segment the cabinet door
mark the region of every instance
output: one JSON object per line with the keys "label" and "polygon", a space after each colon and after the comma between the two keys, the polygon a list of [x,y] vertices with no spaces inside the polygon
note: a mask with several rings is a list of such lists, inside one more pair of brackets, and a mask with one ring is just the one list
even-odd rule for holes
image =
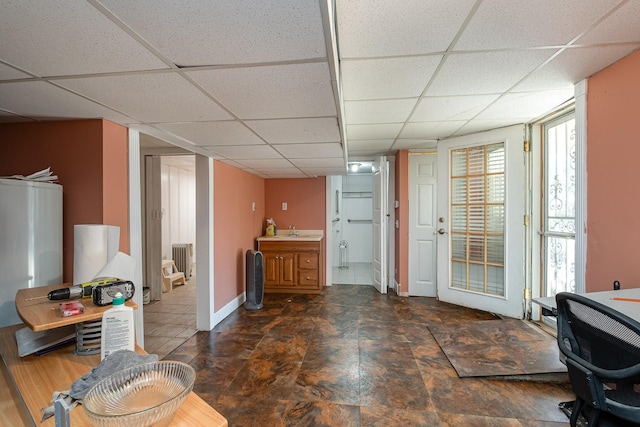
{"label": "cabinet door", "polygon": [[280,255],[280,270],[281,268],[280,277],[280,285],[285,286],[296,286],[296,272],[295,257],[293,253],[284,253]]}
{"label": "cabinet door", "polygon": [[264,286],[276,286],[280,283],[279,274],[279,255],[275,253],[263,252],[264,274]]}

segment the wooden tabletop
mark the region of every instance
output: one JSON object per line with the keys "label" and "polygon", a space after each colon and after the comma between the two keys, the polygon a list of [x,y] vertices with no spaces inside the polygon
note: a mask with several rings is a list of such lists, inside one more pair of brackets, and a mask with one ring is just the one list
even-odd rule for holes
{"label": "wooden tabletop", "polygon": [[[45,296],[51,291],[71,286],[71,282],[63,284],[51,285],[39,287],[21,289],[17,291],[15,299],[16,309],[19,315],[26,325],[35,331],[41,331],[92,320],[100,319],[104,311],[112,306],[105,306],[101,307],[94,305],[91,298],[86,298],[70,300],[50,301]],[[67,317],[61,317],[59,309],[60,302],[79,301],[84,305],[84,313],[80,315],[76,315]],[[137,310],[137,304],[131,299],[125,302],[125,304]],[[43,296],[46,298],[38,298]]]}
{"label": "wooden tabletop", "polygon": [[[41,409],[50,405],[53,392],[68,390],[73,382],[89,371],[100,363],[100,355],[77,356],[73,352],[75,346],[71,345],[41,356],[31,355],[19,358],[14,333],[25,325],[15,325],[0,329],[0,353],[9,374],[9,386],[14,383],[18,395],[14,397],[15,407],[19,408],[25,406],[37,426],[55,426],[54,416],[40,424],[42,414]],[[227,420],[192,391],[178,411],[170,426],[200,426],[223,427],[228,425]],[[91,426],[82,406],[80,405],[70,411],[71,426]],[[138,353],[144,354],[144,350],[137,348]]]}

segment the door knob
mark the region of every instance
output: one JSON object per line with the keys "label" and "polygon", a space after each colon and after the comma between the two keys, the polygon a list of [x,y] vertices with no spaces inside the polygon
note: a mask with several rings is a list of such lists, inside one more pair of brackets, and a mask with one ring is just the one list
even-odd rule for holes
{"label": "door knob", "polygon": [[442,235],[442,234],[446,234],[446,232],[444,228],[440,228],[439,230],[438,228],[438,233]]}

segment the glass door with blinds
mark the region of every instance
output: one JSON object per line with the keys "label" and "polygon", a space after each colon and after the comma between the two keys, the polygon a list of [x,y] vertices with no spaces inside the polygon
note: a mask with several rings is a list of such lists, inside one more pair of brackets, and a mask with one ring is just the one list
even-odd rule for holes
{"label": "glass door with blinds", "polygon": [[576,170],[576,152],[575,117],[574,113],[570,113],[543,125],[544,132],[543,141],[543,162],[542,173],[543,189],[541,245],[542,249],[542,296],[552,297],[561,292],[575,292],[575,278]]}
{"label": "glass door with blinds", "polygon": [[481,134],[451,139],[438,143],[438,275],[437,286],[438,296],[441,300],[512,317],[520,317],[522,313],[522,297],[524,289],[524,224],[524,197],[523,126],[514,126]]}

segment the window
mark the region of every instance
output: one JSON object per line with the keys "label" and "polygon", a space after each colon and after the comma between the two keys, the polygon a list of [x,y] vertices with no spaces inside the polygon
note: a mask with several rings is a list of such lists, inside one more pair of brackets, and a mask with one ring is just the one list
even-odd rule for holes
{"label": "window", "polygon": [[504,143],[458,149],[451,151],[451,213],[452,287],[488,294],[505,296],[504,275],[505,184],[505,150]]}
{"label": "window", "polygon": [[572,112],[543,125],[543,194],[542,213],[543,223],[542,236],[543,284],[542,295],[550,297],[560,292],[575,292],[575,253],[576,209],[576,149],[575,116]]}

